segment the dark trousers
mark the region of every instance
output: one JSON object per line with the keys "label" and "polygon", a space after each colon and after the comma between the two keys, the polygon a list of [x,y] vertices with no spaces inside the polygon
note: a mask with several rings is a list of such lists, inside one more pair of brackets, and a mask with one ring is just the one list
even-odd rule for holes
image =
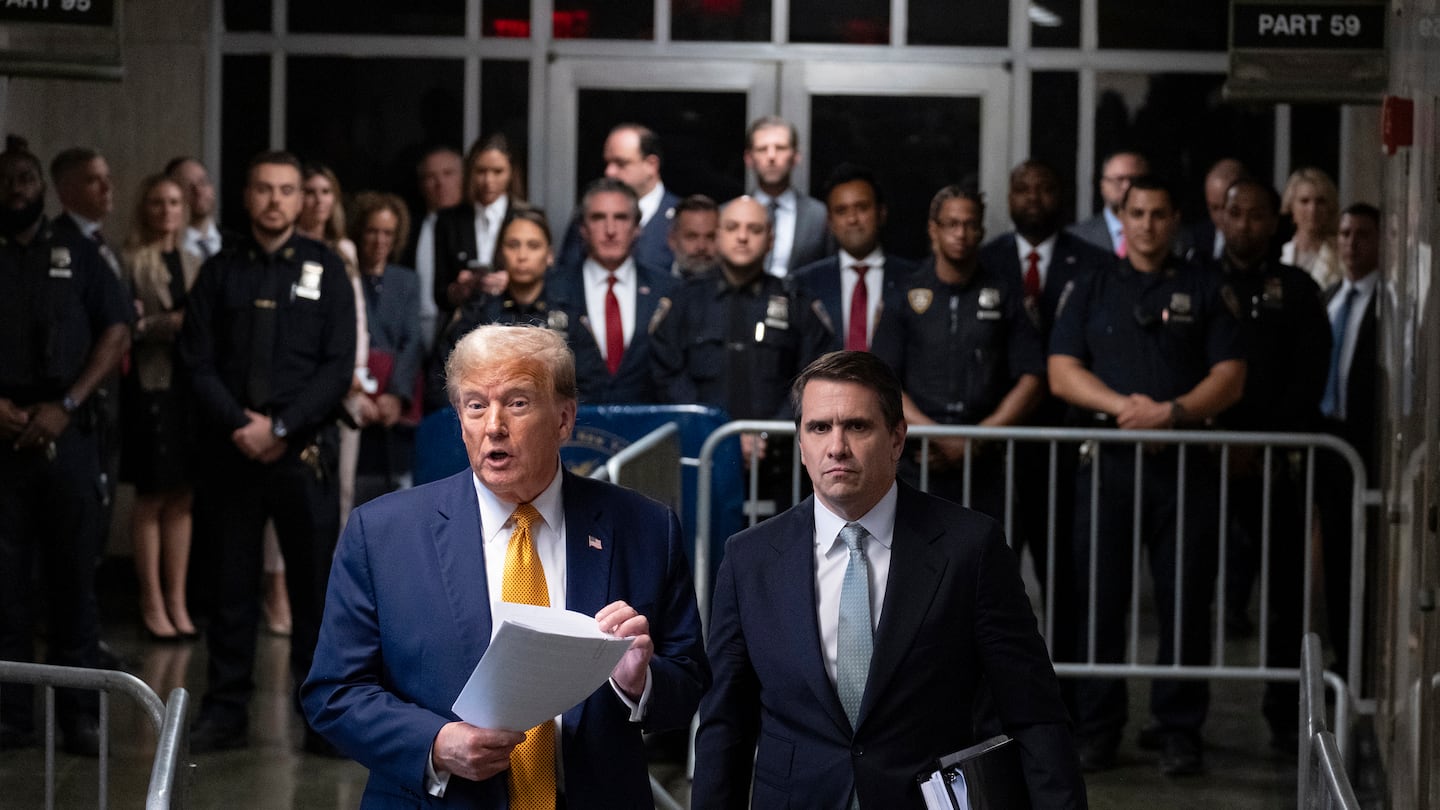
{"label": "dark trousers", "polygon": [[[14,451],[11,442],[0,442],[0,660],[34,661],[34,637],[40,605],[43,600],[48,631],[48,663],[94,668],[98,651],[98,613],[95,584],[101,505],[99,452],[94,435],[71,426],[55,443],[54,459],[41,450]],[[33,729],[33,696],[30,687],[6,686],[0,693],[0,721],[21,730]],[[57,694],[57,709],[62,726],[81,713],[95,714],[98,707],[96,692],[61,690]],[[40,592],[35,588],[37,567]]]}
{"label": "dark trousers", "polygon": [[[1306,543],[1303,498],[1303,481],[1299,482],[1285,452],[1273,452],[1270,480],[1269,564],[1268,577],[1266,664],[1276,668],[1293,668],[1299,665],[1303,617],[1304,548]],[[1232,448],[1232,467],[1229,491],[1231,533],[1227,551],[1227,577],[1237,570],[1247,570],[1258,576],[1264,557],[1263,518],[1265,503],[1263,456],[1260,448]],[[1273,732],[1294,733],[1298,722],[1298,685],[1294,682],[1271,681],[1266,684],[1261,708]]]}
{"label": "dark trousers", "polygon": [[329,448],[321,474],[299,457],[301,448],[293,446],[280,461],[266,466],[246,459],[232,446],[215,446],[207,456],[209,469],[196,493],[197,541],[213,545],[206,557],[208,570],[201,573],[215,597],[208,633],[209,657],[209,685],[202,708],[206,713],[219,713],[224,722],[243,722],[253,686],[252,676],[259,616],[260,583],[263,566],[263,527],[272,518],[286,565],[285,574],[292,615],[290,666],[296,690],[309,671],[318,634],[330,564],[338,533],[338,491],[334,461],[334,428],[328,432]]}
{"label": "dark trousers", "polygon": [[[1187,451],[1185,488],[1177,493],[1177,448],[1145,454],[1140,475],[1139,533],[1142,546],[1148,551],[1159,629],[1158,665],[1175,662],[1174,634],[1177,562],[1184,562],[1180,663],[1205,666],[1211,659],[1209,609],[1215,589],[1218,488],[1214,467],[1205,451],[1190,446]],[[1082,461],[1076,481],[1075,576],[1079,630],[1076,653],[1081,660],[1087,660],[1090,642],[1089,623],[1093,619],[1096,663],[1120,663],[1125,657],[1129,624],[1126,617],[1135,585],[1132,579],[1136,468],[1133,446],[1110,446]],[[1077,731],[1083,738],[1118,738],[1128,715],[1124,680],[1093,678],[1076,681]],[[1205,681],[1155,680],[1151,692],[1151,712],[1163,730],[1198,733],[1208,712],[1209,689]],[[1098,473],[1100,485],[1095,536],[1091,534],[1091,480]],[[1094,616],[1089,613],[1092,554],[1096,571]],[[1184,505],[1184,555],[1177,542],[1182,496]]]}
{"label": "dark trousers", "polygon": [[[1037,578],[1050,604],[1054,605],[1052,626],[1049,638],[1052,661],[1075,661],[1073,646],[1077,631],[1074,612],[1071,608],[1075,599],[1074,584],[1073,533],[1075,508],[1075,479],[1078,461],[1077,446],[1068,442],[1056,445],[1054,487],[1050,483],[1050,447],[1048,443],[1017,442],[1015,446],[1014,546],[1018,555],[1023,547],[1030,550]],[[1052,490],[1054,495],[1053,522],[1053,561],[1049,539],[1052,524],[1050,498]],[[1062,689],[1068,693],[1069,679],[1062,683]]]}

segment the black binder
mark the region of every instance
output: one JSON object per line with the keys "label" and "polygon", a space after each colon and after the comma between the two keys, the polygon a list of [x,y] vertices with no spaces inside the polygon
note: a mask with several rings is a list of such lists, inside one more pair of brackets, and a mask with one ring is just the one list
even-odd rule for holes
{"label": "black binder", "polygon": [[1001,734],[975,745],[938,758],[932,770],[916,776],[928,810],[1030,810],[1031,804],[1020,761],[1019,746],[1007,735]]}

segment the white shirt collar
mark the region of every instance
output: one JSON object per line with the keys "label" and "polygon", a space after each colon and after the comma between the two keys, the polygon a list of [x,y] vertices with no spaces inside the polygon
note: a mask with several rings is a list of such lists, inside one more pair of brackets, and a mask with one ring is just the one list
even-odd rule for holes
{"label": "white shirt collar", "polygon": [[[888,491],[872,509],[857,520],[875,540],[888,549],[892,546],[899,487],[893,483]],[[824,555],[830,554],[837,546],[843,549],[843,543],[839,541],[838,534],[848,521],[827,508],[817,496],[814,500],[815,541]]]}
{"label": "white shirt collar", "polygon": [[1123,230],[1122,224],[1117,216],[1111,210],[1107,205],[1101,209],[1113,242],[1118,243]]}
{"label": "white shirt collar", "polygon": [[656,214],[664,197],[665,189],[663,182],[657,182],[650,192],[640,197],[638,202],[641,215],[641,226],[646,225]]}
{"label": "white shirt collar", "polygon": [[[480,509],[482,537],[491,537],[509,521],[518,504],[503,501],[486,487],[472,471],[472,478],[477,495]],[[557,455],[557,469],[551,482],[531,503],[549,527],[563,526],[563,505],[562,492],[563,468]]]}
{"label": "white shirt collar", "polygon": [[1342,283],[1341,287],[1338,291],[1338,295],[1342,295],[1349,289],[1354,289],[1360,297],[1367,297],[1371,295],[1378,283],[1379,275],[1378,271],[1373,271],[1357,281],[1352,281],[1347,277]]}
{"label": "white shirt collar", "polygon": [[508,194],[502,193],[497,199],[490,204],[483,206],[475,204],[477,214],[483,214],[491,227],[498,226],[508,206]]}
{"label": "white shirt collar", "polygon": [[66,210],[65,214],[73,220],[80,230],[82,234],[88,238],[93,238],[94,233],[102,228],[101,223],[86,218],[72,211]]}
{"label": "white shirt collar", "polygon": [[[594,259],[587,256],[582,265],[582,271],[586,286],[603,286],[607,284],[610,271],[597,263]],[[626,286],[635,278],[636,270],[633,256],[628,256],[614,271],[617,286]]]}
{"label": "white shirt collar", "polygon": [[861,263],[866,264],[868,272],[883,268],[884,264],[884,254],[882,248],[878,246],[867,255],[859,260],[842,249],[838,252],[841,271],[848,270],[856,264]]}
{"label": "white shirt collar", "polygon": [[784,191],[773,197],[762,190],[756,189],[750,196],[763,205],[768,207],[773,199],[777,207],[787,211],[796,209],[798,196],[793,187],[787,187]]}

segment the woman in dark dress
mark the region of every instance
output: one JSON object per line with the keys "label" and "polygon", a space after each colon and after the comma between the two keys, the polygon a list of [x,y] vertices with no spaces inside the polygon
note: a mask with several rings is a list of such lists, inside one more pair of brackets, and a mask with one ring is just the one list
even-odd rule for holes
{"label": "woman in dark dress", "polygon": [[140,609],[145,628],[152,638],[163,640],[189,638],[197,634],[186,605],[186,577],[191,539],[191,490],[193,439],[192,405],[175,359],[176,340],[182,323],[187,293],[197,274],[201,260],[179,248],[188,216],[181,187],[162,174],[144,180],[134,221],[137,225],[125,244],[124,269],[137,312],[128,371],[123,389],[123,435],[122,478],[134,484],[137,492],[131,526],[140,591]]}

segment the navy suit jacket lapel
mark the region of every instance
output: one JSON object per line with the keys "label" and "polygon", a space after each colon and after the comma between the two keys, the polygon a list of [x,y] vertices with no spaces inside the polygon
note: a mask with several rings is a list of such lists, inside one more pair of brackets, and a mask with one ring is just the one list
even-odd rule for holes
{"label": "navy suit jacket lapel", "polygon": [[[452,611],[460,647],[482,651],[487,648],[492,634],[492,620],[489,603],[487,574],[477,497],[469,468],[446,481],[445,488],[437,500],[436,511],[430,515],[428,529],[433,541],[439,570],[437,574]],[[503,566],[503,559],[495,562]]]}
{"label": "navy suit jacket lapel", "polygon": [[[593,484],[566,471],[563,475],[562,495],[565,518],[566,578],[566,609],[592,616],[609,603],[609,580],[615,540],[612,522],[601,499],[593,497],[589,489]],[[580,725],[589,700],[573,707],[564,714],[563,724],[568,730]]]}
{"label": "navy suit jacket lapel", "polygon": [[814,528],[813,495],[789,512],[772,520],[775,525],[768,538],[775,555],[774,564],[766,567],[762,575],[762,591],[776,594],[781,615],[789,619],[776,622],[782,636],[774,641],[780,649],[792,652],[796,668],[795,675],[810,687],[820,707],[835,725],[838,733],[848,737],[852,733],[849,721],[825,667],[824,654],[821,646],[816,606],[815,570],[813,548]]}
{"label": "navy suit jacket lapel", "polygon": [[873,704],[888,688],[921,626],[945,571],[947,559],[936,552],[934,544],[945,532],[944,526],[935,521],[917,502],[917,493],[902,483],[899,491],[885,599],[875,637],[875,645],[860,712],[860,723],[864,723]]}

